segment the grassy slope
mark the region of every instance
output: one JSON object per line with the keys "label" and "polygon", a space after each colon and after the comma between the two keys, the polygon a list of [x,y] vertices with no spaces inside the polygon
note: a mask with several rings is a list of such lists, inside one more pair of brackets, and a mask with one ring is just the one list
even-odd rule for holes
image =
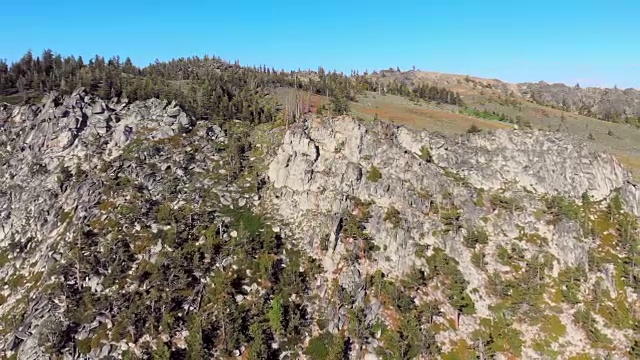
{"label": "grassy slope", "polygon": [[449,106],[439,106],[423,101],[416,103],[402,97],[391,95],[382,96],[374,93],[366,93],[358,98],[358,102],[352,103],[352,110],[355,115],[368,119],[373,119],[377,113],[379,118],[392,121],[415,128],[446,133],[459,133],[464,132],[473,124],[482,129],[492,130],[503,128],[512,128],[510,124],[486,120],[458,114],[455,107]]}
{"label": "grassy slope", "polygon": [[[354,116],[366,120],[373,120],[377,113],[379,118],[414,128],[435,132],[450,133],[463,133],[473,124],[482,129],[492,130],[503,128],[512,128],[511,124],[490,121],[459,114],[455,106],[442,106],[423,101],[416,103],[403,97],[392,95],[386,95],[382,96],[372,92],[368,92],[359,96],[356,102],[351,102],[351,111]],[[280,87],[275,93],[281,103],[285,103],[287,96],[291,96],[294,90]],[[315,108],[321,104],[328,104],[329,100],[326,96],[311,95],[311,103]],[[303,92],[299,92],[300,96],[308,96]]]}

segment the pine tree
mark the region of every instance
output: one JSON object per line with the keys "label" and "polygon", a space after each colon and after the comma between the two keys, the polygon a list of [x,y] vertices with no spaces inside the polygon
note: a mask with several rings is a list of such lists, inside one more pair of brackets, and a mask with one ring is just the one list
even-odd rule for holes
{"label": "pine tree", "polygon": [[270,309],[267,314],[267,317],[269,321],[269,324],[274,333],[279,336],[284,336],[284,331],[283,320],[284,320],[282,299],[278,295],[272,300]]}
{"label": "pine tree", "polygon": [[156,348],[153,353],[153,359],[156,360],[170,360],[170,353],[171,353],[168,347],[162,341],[158,341],[158,346],[157,344]]}
{"label": "pine tree", "polygon": [[186,339],[187,345],[187,359],[192,360],[198,360],[203,358],[202,328],[202,319],[198,314],[194,314],[189,317],[188,328],[189,334]]}

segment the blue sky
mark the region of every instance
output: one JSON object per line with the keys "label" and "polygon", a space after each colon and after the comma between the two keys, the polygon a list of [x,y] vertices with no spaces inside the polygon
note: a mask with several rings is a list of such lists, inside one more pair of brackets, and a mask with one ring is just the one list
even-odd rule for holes
{"label": "blue sky", "polygon": [[96,54],[130,56],[137,65],[144,65],[158,58],[162,60],[183,56],[213,54],[245,64],[260,64],[287,69],[324,67],[341,71],[400,67],[492,77],[514,82],[542,80],[594,86],[640,87],[640,1],[632,0],[479,1],[446,0],[434,1],[306,1],[208,1],[200,0],[166,1],[128,0],[61,2],[46,0],[4,1],[0,8],[1,29],[0,57],[13,62],[30,48],[37,54],[47,47],[58,53],[91,56]]}

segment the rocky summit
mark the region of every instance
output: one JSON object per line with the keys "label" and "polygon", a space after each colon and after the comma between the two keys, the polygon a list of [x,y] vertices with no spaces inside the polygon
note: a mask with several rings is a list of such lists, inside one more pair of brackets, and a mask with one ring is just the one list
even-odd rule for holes
{"label": "rocky summit", "polygon": [[382,121],[365,121],[346,116],[305,115],[290,123],[282,121],[253,124],[236,120],[196,120],[174,102],[155,99],[129,102],[124,96],[103,100],[81,87],[65,96],[51,91],[38,104],[0,106],[0,354],[6,358],[29,359],[170,359],[230,358],[281,359],[632,359],[640,354],[640,227],[640,187],[613,156],[593,151],[586,143],[568,135],[535,130],[508,130],[450,135],[415,130]]}

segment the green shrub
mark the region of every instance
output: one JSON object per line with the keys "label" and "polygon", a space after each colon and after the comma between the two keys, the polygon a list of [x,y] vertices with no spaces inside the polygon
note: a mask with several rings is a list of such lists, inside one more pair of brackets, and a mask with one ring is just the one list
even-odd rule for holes
{"label": "green shrub", "polygon": [[561,287],[561,291],[562,297],[564,301],[570,304],[578,304],[582,302],[580,298],[580,283],[585,280],[586,275],[583,269],[576,267],[572,267],[570,268],[566,268],[558,273],[557,279]]}
{"label": "green shrub", "polygon": [[513,321],[509,318],[501,315],[491,319],[484,318],[480,320],[481,328],[474,332],[474,337],[483,340],[485,351],[489,358],[493,358],[492,354],[501,353],[509,353],[520,357],[523,344],[523,333],[519,330],[513,327]]}
{"label": "green shrub", "polygon": [[478,244],[487,244],[489,240],[488,234],[486,232],[483,228],[471,228],[465,236],[463,240],[465,245],[469,248],[474,248]]}
{"label": "green shrub", "polygon": [[452,171],[448,169],[443,169],[443,175],[450,178],[451,179],[460,184],[462,184],[466,183],[466,179],[461,175],[456,172]]}
{"label": "green shrub", "polygon": [[3,251],[0,251],[0,268],[1,268],[6,264],[9,262],[9,252],[5,250],[1,250]]}
{"label": "green shrub", "polygon": [[276,297],[272,300],[270,309],[267,313],[267,317],[269,321],[269,324],[274,333],[278,335],[278,336],[282,336],[284,332],[283,321],[283,306],[281,297]]}
{"label": "green shrub", "polygon": [[172,209],[170,205],[166,204],[162,204],[158,206],[157,210],[156,219],[159,223],[164,224],[170,224],[173,220]]}
{"label": "green shrub", "polygon": [[481,270],[485,270],[486,268],[486,263],[484,254],[481,248],[473,252],[471,257],[471,261],[474,266]]}
{"label": "green shrub", "polygon": [[481,188],[479,189],[478,189],[476,194],[475,205],[478,207],[484,207],[485,205],[484,197],[485,193],[485,190]]}
{"label": "green shrub", "polygon": [[91,351],[91,339],[90,337],[86,337],[85,339],[79,340],[76,341],[77,348],[79,353],[84,354],[89,354]]}
{"label": "green shrub", "polygon": [[426,146],[422,146],[420,150],[420,158],[425,161],[427,162],[431,162],[432,161],[432,157],[430,151],[430,149]]}
{"label": "green shrub", "polygon": [[447,283],[446,290],[446,295],[449,302],[460,314],[471,315],[475,313],[475,309],[474,302],[466,292],[468,284],[458,266],[459,262],[449,256],[441,248],[436,248],[433,254],[426,259],[429,267],[428,280],[436,277],[440,277]]}
{"label": "green shrub", "polygon": [[381,178],[382,176],[380,172],[376,167],[372,165],[369,171],[367,176],[367,180],[373,182],[378,182]]}
{"label": "green shrub", "polygon": [[394,228],[398,228],[401,224],[402,220],[399,211],[394,207],[392,206],[388,208],[387,209],[384,217],[384,221],[386,221],[390,223]]}
{"label": "green shrub", "polygon": [[346,97],[340,96],[335,96],[331,98],[332,113],[336,115],[342,115],[346,114],[350,112],[350,106],[349,101]]}
{"label": "green shrub", "polygon": [[490,199],[491,203],[495,208],[500,209],[511,211],[521,210],[522,208],[521,204],[515,198],[507,196],[503,194],[497,193],[492,194]]}
{"label": "green shrub", "polygon": [[593,345],[601,347],[610,344],[611,340],[604,334],[600,331],[596,325],[596,320],[590,311],[583,309],[579,309],[574,314],[574,319],[579,326],[586,332],[587,338],[591,341]]}
{"label": "green shrub", "polygon": [[346,351],[345,340],[342,336],[337,336],[326,331],[321,334],[310,339],[307,347],[304,352],[311,360],[336,360],[343,359]]}
{"label": "green shrub", "polygon": [[474,122],[467,130],[467,133],[471,134],[478,133],[482,131]]}
{"label": "green shrub", "polygon": [[67,222],[68,221],[73,219],[73,212],[69,211],[62,211],[60,215],[60,223],[63,224]]}
{"label": "green shrub", "polygon": [[640,338],[636,338],[638,339],[634,339],[629,348],[629,354],[632,358],[636,358],[636,359],[640,358]]}
{"label": "green shrub", "polygon": [[547,208],[547,213],[554,219],[553,222],[555,222],[560,218],[565,218],[569,220],[575,220],[579,218],[580,212],[580,208],[578,204],[574,201],[567,198],[561,195],[555,195],[544,199],[545,204]]}
{"label": "green shrub", "polygon": [[[478,118],[490,120],[494,121],[513,122],[513,120],[508,117],[504,114],[497,113],[496,111],[491,112],[487,110],[481,110],[473,108],[464,107],[464,108],[460,110],[460,113]],[[521,120],[520,118],[516,120]],[[473,123],[472,127],[475,125]]]}
{"label": "green shrub", "polygon": [[455,209],[447,209],[449,210],[444,210],[440,212],[440,219],[443,224],[445,229],[445,234],[451,231],[455,231],[459,228],[460,224],[460,220],[461,214],[459,210]]}
{"label": "green shrub", "polygon": [[566,334],[566,327],[557,315],[552,315],[544,317],[540,327],[541,331],[550,338],[554,342],[558,341],[560,338]]}

